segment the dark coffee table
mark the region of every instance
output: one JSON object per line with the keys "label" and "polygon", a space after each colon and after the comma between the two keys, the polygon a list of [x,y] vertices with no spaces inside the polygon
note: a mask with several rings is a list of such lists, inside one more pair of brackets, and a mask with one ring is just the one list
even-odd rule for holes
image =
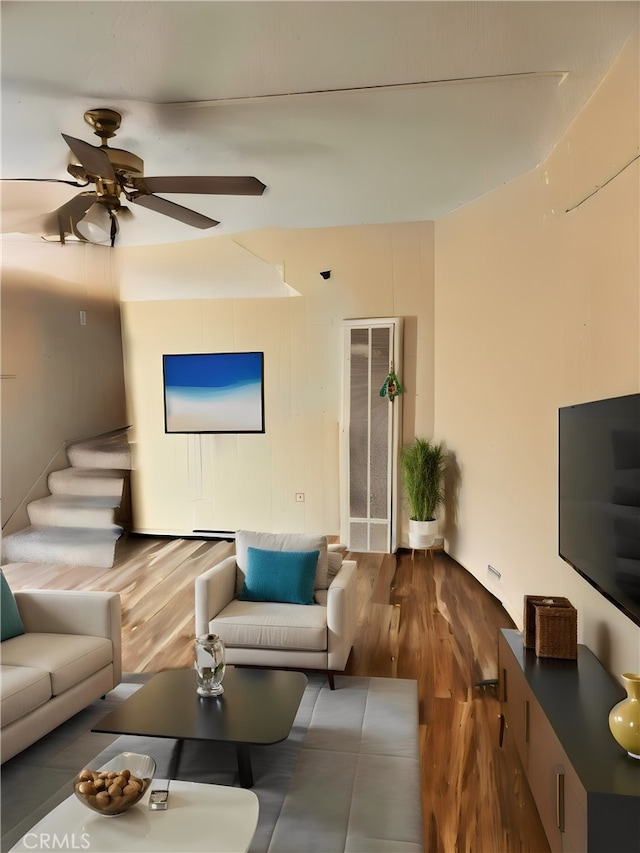
{"label": "dark coffee table", "polygon": [[285,740],[288,736],[307,683],[306,675],[298,672],[228,667],[224,679],[224,693],[217,697],[201,697],[196,693],[196,670],[168,670],[158,674],[93,727],[92,731],[126,735],[172,738],[178,741],[169,776],[176,778],[183,740],[196,740],[230,742],[236,745],[240,784],[244,789],[254,786],[249,748],[251,744],[269,745]]}

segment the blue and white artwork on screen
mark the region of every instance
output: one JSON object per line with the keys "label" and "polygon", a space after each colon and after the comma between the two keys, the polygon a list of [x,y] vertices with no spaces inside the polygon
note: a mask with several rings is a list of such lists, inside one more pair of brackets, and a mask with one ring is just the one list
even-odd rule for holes
{"label": "blue and white artwork on screen", "polygon": [[238,352],[233,353],[183,354],[167,354],[163,355],[165,416],[165,432],[172,433],[264,433],[264,369],[262,352]]}

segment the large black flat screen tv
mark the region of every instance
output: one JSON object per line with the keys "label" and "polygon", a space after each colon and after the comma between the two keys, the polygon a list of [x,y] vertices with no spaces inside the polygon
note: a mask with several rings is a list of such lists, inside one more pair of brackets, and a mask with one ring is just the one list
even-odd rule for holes
{"label": "large black flat screen tv", "polygon": [[565,407],[559,409],[559,554],[608,599],[640,626],[640,394],[625,396]]}

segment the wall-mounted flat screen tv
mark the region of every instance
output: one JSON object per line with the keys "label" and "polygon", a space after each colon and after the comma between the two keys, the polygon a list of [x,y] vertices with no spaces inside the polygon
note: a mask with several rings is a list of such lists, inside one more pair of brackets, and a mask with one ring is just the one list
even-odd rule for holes
{"label": "wall-mounted flat screen tv", "polygon": [[164,354],[163,360],[165,433],[264,433],[264,354],[260,352],[233,352],[225,353]]}
{"label": "wall-mounted flat screen tv", "polygon": [[560,408],[559,413],[559,554],[590,583],[637,624],[640,625],[640,394],[636,394]]}

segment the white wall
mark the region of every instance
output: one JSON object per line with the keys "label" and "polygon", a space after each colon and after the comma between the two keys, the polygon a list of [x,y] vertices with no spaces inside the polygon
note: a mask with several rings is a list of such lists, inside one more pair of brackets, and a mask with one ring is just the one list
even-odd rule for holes
{"label": "white wall", "polygon": [[[90,245],[58,245],[4,237],[2,249],[2,520],[5,535],[29,524],[23,501],[48,494],[44,473],[53,459],[56,467],[65,467],[64,442],[126,426],[119,297],[112,281],[110,250]],[[80,326],[80,310],[86,311],[87,324]]]}
{"label": "white wall", "polygon": [[[520,626],[524,594],[564,595],[579,609],[579,636],[613,672],[640,671],[640,630],[557,556],[557,419],[560,406],[640,391],[639,169],[637,161],[604,187],[604,183],[638,154],[640,93],[637,32],[604,82],[547,161],[535,171],[436,223],[436,432],[455,450],[460,477],[456,525],[448,528],[448,551],[500,598]],[[600,186],[604,188],[571,213],[564,212]],[[491,564],[502,573],[501,581],[493,582],[486,565]]]}
{"label": "white wall", "polygon": [[[133,428],[134,470],[132,480],[134,526],[138,531],[189,532],[195,529],[232,532],[239,528],[339,533],[339,423],[340,419],[342,319],[358,317],[406,316],[405,339],[405,434],[430,433],[433,426],[433,223],[309,230],[273,230],[250,233],[237,238],[250,252],[284,269],[285,280],[302,295],[295,297],[129,302],[122,304],[127,393]],[[257,350],[265,352],[265,391],[266,431],[264,435],[164,435],[161,354],[176,352],[240,351]],[[136,249],[136,263],[147,263],[160,280],[172,270],[156,261],[153,246],[145,259]],[[194,252],[184,254],[184,268],[198,277],[203,274],[192,265],[207,263],[206,240],[194,261]],[[331,279],[323,280],[319,271],[332,269]],[[295,502],[295,492],[305,493],[305,503]],[[211,238],[211,256],[215,258],[215,238]],[[176,245],[175,252],[189,251]]]}

